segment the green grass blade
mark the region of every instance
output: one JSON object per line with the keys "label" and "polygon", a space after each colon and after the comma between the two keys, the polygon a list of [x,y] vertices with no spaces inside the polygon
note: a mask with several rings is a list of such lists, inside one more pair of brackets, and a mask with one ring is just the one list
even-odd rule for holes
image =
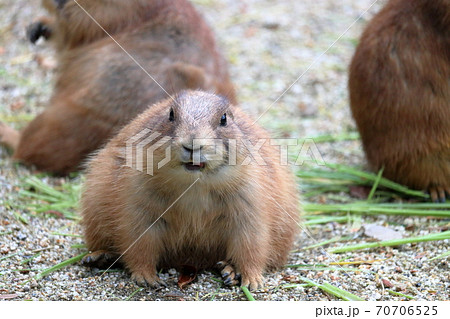
{"label": "green grass blade", "polygon": [[349,301],[365,301],[365,300],[349,292],[325,282],[322,286],[334,292],[334,294],[344,300]]}
{"label": "green grass blade", "polygon": [[309,287],[312,285],[308,284],[285,284],[280,287],[283,289],[290,289],[300,287]]}
{"label": "green grass blade", "polygon": [[54,232],[50,234],[52,235],[56,235],[60,236],[69,237],[81,238],[84,236],[77,234],[67,234]]}
{"label": "green grass blade", "polygon": [[308,220],[303,222],[304,225],[311,225],[322,224],[332,222],[340,223],[341,222],[347,222],[350,220],[349,216],[324,216],[326,217],[311,219],[313,220]]}
{"label": "green grass blade", "polygon": [[245,296],[247,297],[248,301],[255,301],[254,297],[253,296],[250,292],[246,286],[241,286],[241,289]]}
{"label": "green grass blade", "polygon": [[25,190],[19,190],[18,194],[22,197],[28,197],[44,201],[51,202],[55,202],[55,198],[52,196],[45,195],[38,193],[33,192]]}
{"label": "green grass blade", "polygon": [[301,280],[324,291],[341,299],[348,301],[365,301],[365,300],[349,292],[334,286],[328,283],[320,284],[317,283],[309,279],[304,277],[300,277]]}
{"label": "green grass blade", "polygon": [[131,297],[132,299],[135,295],[145,289],[142,287],[141,287],[137,289],[124,300],[127,301],[131,300]]}
{"label": "green grass blade", "polygon": [[326,245],[331,243],[350,240],[354,238],[353,234],[352,236],[335,237],[331,239],[318,243],[302,248],[302,250],[307,250],[312,249]]}
{"label": "green grass blade", "polygon": [[450,255],[450,251],[448,251],[444,253],[435,257],[431,258],[430,261],[446,257],[449,257]]}
{"label": "green grass blade", "polygon": [[412,300],[416,299],[412,296],[406,295],[399,292],[398,292],[391,290],[387,290],[390,294],[399,296],[407,298]]}
{"label": "green grass blade", "polygon": [[[389,188],[403,194],[412,196],[425,198],[429,198],[429,195],[424,193],[420,191],[411,190],[408,188],[402,185],[381,177],[379,180],[379,185]],[[342,165],[334,164],[327,164],[328,167],[335,169],[341,172],[348,173],[353,175],[364,179],[371,182],[375,182],[377,179],[377,175],[370,173],[365,172],[354,168]]]}
{"label": "green grass blade", "polygon": [[35,258],[42,254],[42,252],[38,252],[38,253],[29,258],[28,258],[24,260],[20,263],[21,265],[25,264],[29,262]]}
{"label": "green grass blade", "polygon": [[50,186],[46,184],[33,175],[32,177],[30,177],[25,180],[25,184],[32,187],[38,191],[39,191],[54,198],[55,199],[64,199],[66,198],[65,194],[62,193],[56,190]]}
{"label": "green grass blade", "polygon": [[315,196],[320,195],[326,192],[334,192],[336,193],[341,192],[348,193],[349,191],[349,187],[345,185],[333,185],[327,184],[323,186],[319,185],[312,185],[302,184],[302,191],[303,189],[302,197],[305,198],[309,198]]}
{"label": "green grass blade", "polygon": [[72,247],[70,248],[79,249],[84,249],[86,248],[87,250],[87,245],[85,244],[75,244],[70,246]]}
{"label": "green grass blade", "polygon": [[330,253],[340,253],[358,250],[370,248],[396,246],[411,243],[423,242],[450,239],[450,231],[446,231],[440,233],[425,235],[427,236],[421,236],[405,238],[392,240],[383,241],[371,243],[366,243],[336,248],[330,249],[327,251]]}
{"label": "green grass blade", "polygon": [[408,196],[416,197],[424,199],[429,198],[429,195],[417,190],[412,190],[400,184],[391,181],[382,177],[377,174],[366,172],[360,169],[336,164],[326,164],[326,168],[312,168],[299,170],[296,175],[302,179],[303,179],[303,184],[313,184],[320,185],[325,188],[329,186],[331,192],[336,185],[344,186],[353,185],[371,186],[373,190],[379,186],[387,188],[401,194]]}
{"label": "green grass blade", "polygon": [[[450,210],[425,210],[418,206],[416,210],[411,204],[407,207],[399,205],[399,209],[394,205],[390,206],[379,204],[370,204],[364,201],[365,202],[356,202],[348,204],[327,204],[303,203],[303,210],[306,212],[324,212],[322,213],[337,212],[354,213],[371,215],[376,214],[392,215],[415,216],[433,216],[437,217],[450,218]],[[450,209],[450,204],[441,205],[439,206],[441,207],[448,205]]]}
{"label": "green grass blade", "polygon": [[378,186],[382,176],[384,170],[384,166],[382,169],[380,169],[377,175],[377,177],[368,196],[368,200],[371,201]]}
{"label": "green grass blade", "polygon": [[13,212],[14,217],[19,221],[24,224],[26,225],[30,224],[29,223],[28,219],[23,216],[22,215],[21,213],[17,212]]}
{"label": "green grass blade", "polygon": [[354,268],[346,267],[334,267],[322,264],[311,265],[301,264],[290,264],[283,266],[286,268],[296,268],[297,270],[310,271],[339,271],[360,272],[372,272],[372,271],[365,269]]}
{"label": "green grass blade", "polygon": [[[430,202],[426,203],[422,203],[380,203],[376,205],[380,207],[402,208],[426,209],[446,209],[450,210],[450,202],[442,203],[434,203]],[[449,214],[450,216],[450,211]]]}
{"label": "green grass blade", "polygon": [[323,135],[307,138],[305,138],[299,139],[299,144],[303,143],[304,141],[312,139],[315,143],[322,143],[331,142],[346,141],[357,140],[361,137],[360,136],[358,132],[345,132],[343,133],[331,135]]}
{"label": "green grass blade", "polygon": [[13,231],[6,231],[8,232],[4,232],[0,233],[0,236],[3,236],[8,235],[13,233]]}
{"label": "green grass blade", "polygon": [[38,280],[44,277],[53,272],[73,264],[79,261],[85,256],[89,253],[87,252],[85,252],[81,254],[64,261],[56,265],[45,270],[36,276],[35,275],[34,279]]}
{"label": "green grass blade", "polygon": [[16,256],[22,252],[23,251],[20,251],[6,256],[5,257],[1,257],[0,260],[1,261],[11,258],[15,256]]}
{"label": "green grass blade", "polygon": [[34,175],[33,177],[26,178],[22,185],[23,188],[33,189],[33,191],[23,189],[19,191],[18,196],[19,203],[15,202],[10,205],[17,209],[21,209],[38,213],[45,213],[51,211],[55,211],[60,212],[63,216],[65,218],[73,220],[80,220],[80,217],[75,214],[76,209],[80,195],[81,189],[81,181],[80,179],[68,182],[59,187],[60,191],[42,181]]}
{"label": "green grass blade", "polygon": [[216,297],[219,292],[220,289],[215,290],[213,293],[212,293],[210,298],[209,301],[214,301]]}

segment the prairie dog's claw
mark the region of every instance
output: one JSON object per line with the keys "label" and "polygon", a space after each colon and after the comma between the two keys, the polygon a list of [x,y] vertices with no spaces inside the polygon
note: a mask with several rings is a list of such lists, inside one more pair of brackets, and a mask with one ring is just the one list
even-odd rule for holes
{"label": "prairie dog's claw", "polygon": [[258,277],[251,278],[247,278],[243,277],[242,280],[242,284],[240,285],[248,287],[248,289],[252,291],[260,289],[264,286],[264,281],[262,276],[256,276]]}
{"label": "prairie dog's claw", "polygon": [[115,264],[118,259],[119,256],[117,254],[102,250],[98,250],[100,251],[95,251],[85,256],[81,261],[82,265],[93,267],[96,267],[101,269],[105,269]]}
{"label": "prairie dog's claw", "polygon": [[218,267],[222,277],[224,281],[224,284],[228,286],[234,286],[239,284],[241,276],[230,263],[223,261],[221,261],[217,263],[217,267]]}
{"label": "prairie dog's claw", "polygon": [[436,186],[434,187],[430,187],[429,189],[429,193],[433,202],[438,203],[438,202],[445,203],[446,199],[446,192],[447,194],[447,198],[450,198],[450,187],[446,187]]}
{"label": "prairie dog's claw", "polygon": [[148,286],[154,289],[167,286],[167,284],[159,278],[157,274],[151,271],[142,271],[138,272],[133,272],[132,275],[132,280],[138,285],[143,287],[147,287]]}

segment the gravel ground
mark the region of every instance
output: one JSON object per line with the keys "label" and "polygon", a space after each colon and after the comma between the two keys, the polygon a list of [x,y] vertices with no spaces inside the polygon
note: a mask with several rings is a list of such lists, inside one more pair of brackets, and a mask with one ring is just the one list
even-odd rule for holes
{"label": "gravel ground", "polygon": [[[218,41],[230,63],[231,74],[238,90],[239,99],[243,108],[257,118],[264,113],[259,122],[276,136],[291,137],[305,137],[346,132],[355,128],[349,112],[346,86],[347,80],[347,68],[359,36],[364,26],[385,1],[379,1],[343,35],[344,31],[370,6],[373,0],[325,0],[305,1],[283,0],[274,1],[264,0],[195,0],[195,4],[216,32]],[[177,275],[174,269],[160,275],[168,282],[168,287],[157,291],[141,290],[132,296],[138,288],[126,272],[110,272],[101,277],[95,271],[76,264],[55,272],[38,281],[31,279],[42,270],[83,252],[70,246],[83,243],[82,238],[56,235],[51,233],[81,234],[80,226],[72,220],[39,217],[29,213],[21,213],[29,222],[25,225],[16,217],[18,210],[11,208],[10,202],[15,200],[21,178],[29,176],[34,172],[10,162],[8,151],[0,147],[0,299],[25,300],[124,300],[130,297],[134,300],[246,300],[239,288],[228,289],[217,282],[217,274],[202,271],[194,283],[182,290],[176,286]],[[448,259],[429,260],[449,249],[449,241],[431,242],[329,256],[323,249],[301,250],[307,246],[340,235],[354,234],[354,225],[330,223],[302,232],[290,256],[289,264],[325,264],[346,258],[350,261],[381,261],[355,266],[360,270],[355,272],[333,271],[301,271],[290,267],[267,275],[266,288],[252,294],[258,300],[336,300],[316,288],[285,288],[280,285],[300,283],[299,275],[321,282],[328,282],[368,300],[406,300],[406,298],[388,293],[386,288],[412,296],[417,300],[449,300],[450,278]],[[0,0],[0,120],[10,122],[20,128],[47,103],[52,87],[52,50],[44,43],[34,46],[27,42],[24,35],[25,26],[44,13],[39,7],[38,1]],[[423,235],[441,230],[443,226],[434,219],[375,216],[363,218],[362,223],[388,224],[406,236]],[[326,162],[364,165],[364,158],[358,140],[318,145]],[[49,183],[64,183],[66,180],[45,178]],[[278,100],[279,95],[298,78],[297,82]],[[315,199],[320,202],[328,202],[326,195]],[[24,261],[37,253],[41,254],[28,262]]]}

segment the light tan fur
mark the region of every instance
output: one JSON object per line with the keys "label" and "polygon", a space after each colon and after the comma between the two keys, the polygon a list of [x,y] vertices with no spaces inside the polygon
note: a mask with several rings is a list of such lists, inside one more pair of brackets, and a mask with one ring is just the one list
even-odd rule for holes
{"label": "light tan fur", "polygon": [[[261,287],[264,271],[282,266],[285,262],[295,236],[299,228],[299,206],[296,182],[288,167],[280,164],[278,148],[270,145],[268,134],[257,125],[250,125],[254,122],[236,106],[230,104],[226,99],[199,91],[185,91],[178,95],[175,102],[169,99],[152,106],[123,129],[107,145],[90,163],[81,203],[86,242],[90,251],[105,250],[117,255],[124,254],[122,260],[138,283],[147,283],[153,286],[158,284],[157,270],[161,267],[175,267],[187,264],[202,268],[212,268],[218,261],[228,260],[242,276],[242,284],[253,289]],[[158,170],[157,165],[165,156],[165,147],[158,148],[153,155],[153,176],[127,166],[126,141],[146,129],[150,131],[148,135],[156,132],[170,137],[171,161]],[[203,142],[202,154],[222,154],[221,159],[206,160],[203,170],[189,171],[186,167],[186,150],[183,146],[193,147],[193,138],[220,139],[219,144],[224,146],[221,152]],[[240,141],[247,138],[255,146],[260,139],[266,140],[259,153],[267,165],[257,165],[254,161],[249,165],[241,165],[250,154]],[[230,139],[237,141],[236,165],[229,165],[232,155]],[[219,124],[224,113],[227,117],[226,127]],[[169,121],[169,115],[172,108],[175,120]]]}

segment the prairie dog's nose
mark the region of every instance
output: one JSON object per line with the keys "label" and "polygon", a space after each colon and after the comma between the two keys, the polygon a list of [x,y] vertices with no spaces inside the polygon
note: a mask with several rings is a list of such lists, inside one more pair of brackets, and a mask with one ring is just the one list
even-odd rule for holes
{"label": "prairie dog's nose", "polygon": [[199,141],[195,142],[195,140],[192,140],[188,142],[182,142],[182,147],[186,150],[191,152],[194,151],[200,150],[204,147],[203,146]]}

